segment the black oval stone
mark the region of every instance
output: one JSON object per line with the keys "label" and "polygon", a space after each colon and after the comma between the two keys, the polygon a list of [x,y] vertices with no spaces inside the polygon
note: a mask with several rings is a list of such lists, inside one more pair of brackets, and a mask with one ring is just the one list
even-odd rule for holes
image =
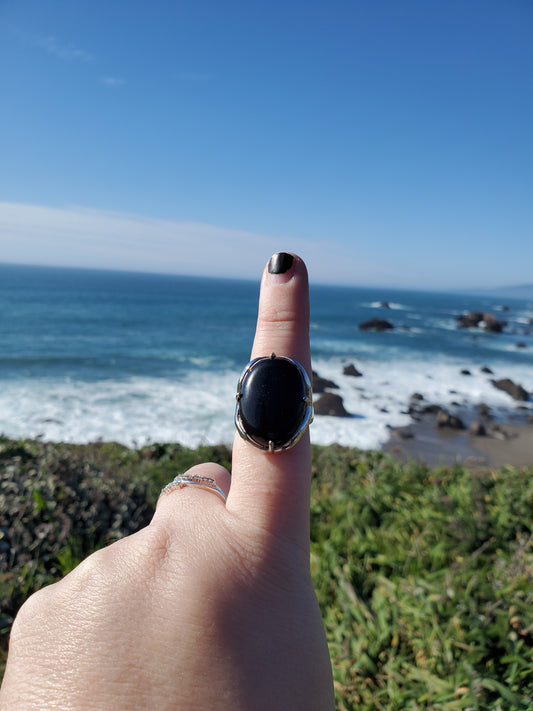
{"label": "black oval stone", "polygon": [[275,449],[279,449],[293,438],[297,433],[305,419],[307,409],[306,396],[306,385],[297,365],[287,359],[274,357],[258,361],[245,376],[241,385],[239,403],[239,412],[242,424],[247,434],[257,443],[267,449],[271,441]]}

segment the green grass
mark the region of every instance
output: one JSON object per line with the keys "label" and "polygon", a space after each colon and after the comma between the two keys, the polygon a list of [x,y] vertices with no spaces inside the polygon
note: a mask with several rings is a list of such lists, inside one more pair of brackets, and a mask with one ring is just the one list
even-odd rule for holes
{"label": "green grass", "polygon": [[[507,467],[500,470],[453,468],[430,469],[420,464],[403,464],[380,452],[365,452],[333,446],[313,448],[313,486],[311,510],[311,568],[330,647],[338,709],[436,709],[533,709],[533,469]],[[230,453],[225,447],[205,447],[194,451],[175,445],[156,445],[136,451],[112,443],[77,446],[3,440],[0,444],[0,558],[0,588],[1,652],[5,655],[9,625],[19,605],[34,590],[70,571],[87,553],[146,524],[161,486],[195,463],[212,460],[230,465]]]}

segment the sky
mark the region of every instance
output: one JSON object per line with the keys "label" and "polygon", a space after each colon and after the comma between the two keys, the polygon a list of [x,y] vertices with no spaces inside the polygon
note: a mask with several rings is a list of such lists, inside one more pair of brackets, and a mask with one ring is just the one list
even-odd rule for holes
{"label": "sky", "polygon": [[533,283],[533,0],[153,0],[0,0],[0,262],[92,267],[255,279],[272,253],[281,250],[300,253],[314,282],[443,290]]}

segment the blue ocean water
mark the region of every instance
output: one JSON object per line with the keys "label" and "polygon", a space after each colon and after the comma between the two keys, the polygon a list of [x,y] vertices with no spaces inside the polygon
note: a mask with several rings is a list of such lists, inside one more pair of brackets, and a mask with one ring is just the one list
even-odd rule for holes
{"label": "blue ocean water", "polygon": [[[0,433],[10,436],[81,442],[103,439],[138,445],[153,441],[177,441],[189,446],[232,441],[234,398],[237,379],[249,356],[257,311],[258,283],[165,275],[6,265],[0,265]],[[491,378],[509,377],[533,392],[533,300],[492,298],[487,296],[319,286],[311,286],[311,345],[314,371],[336,382],[351,418],[316,417],[311,429],[313,441],[325,444],[333,442],[367,448],[381,445],[388,437],[388,427],[409,423],[407,408],[412,392],[421,392],[426,400],[451,408],[469,410],[481,401],[490,405],[503,417],[520,410],[510,396],[494,388]],[[502,334],[457,328],[456,316],[471,311],[492,312],[509,323]],[[394,330],[382,333],[359,331],[359,323],[374,317],[385,318],[394,324]],[[345,366],[351,362],[364,374],[359,378],[342,374]],[[481,373],[481,366],[489,366],[494,374]]]}

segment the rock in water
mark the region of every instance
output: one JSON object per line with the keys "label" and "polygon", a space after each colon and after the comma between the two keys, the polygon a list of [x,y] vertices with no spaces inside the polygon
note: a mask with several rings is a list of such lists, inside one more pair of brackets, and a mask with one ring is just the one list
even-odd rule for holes
{"label": "rock in water", "polygon": [[506,392],[510,395],[516,400],[521,401],[526,401],[530,398],[527,392],[521,385],[514,383],[511,379],[507,379],[493,380],[491,381],[495,387],[501,390]]}
{"label": "rock in water", "polygon": [[384,331],[393,329],[394,327],[390,322],[384,319],[374,318],[370,320],[359,324],[359,330],[365,330]]}
{"label": "rock in water", "polygon": [[357,377],[361,377],[363,374],[359,371],[358,371],[352,363],[344,368],[344,375],[347,375]]}
{"label": "rock in water", "polygon": [[500,333],[507,324],[507,321],[498,321],[492,313],[470,312],[457,317],[456,319],[460,328],[474,328],[482,325],[484,329],[496,333]]}
{"label": "rock in water", "polygon": [[313,393],[317,394],[325,392],[326,389],[338,389],[338,385],[332,381],[321,377],[313,370],[312,377],[312,385]]}
{"label": "rock in water", "polygon": [[468,328],[477,327],[479,323],[483,320],[483,314],[480,312],[470,312],[457,317],[456,319],[460,328]]}
{"label": "rock in water", "polygon": [[344,406],[342,397],[336,394],[325,392],[314,404],[314,410],[315,414],[342,417],[351,417],[350,413],[347,412]]}
{"label": "rock in water", "polygon": [[498,333],[502,332],[503,328],[507,325],[507,321],[501,321],[497,320],[493,313],[484,313],[483,316],[483,321],[484,329],[491,332]]}
{"label": "rock in water", "polygon": [[449,428],[459,430],[465,429],[465,426],[462,420],[458,417],[449,413],[442,409],[441,408],[437,414],[436,423],[437,427],[442,428]]}
{"label": "rock in water", "polygon": [[473,436],[486,436],[487,433],[485,425],[482,422],[476,421],[472,422],[469,428],[469,434]]}

